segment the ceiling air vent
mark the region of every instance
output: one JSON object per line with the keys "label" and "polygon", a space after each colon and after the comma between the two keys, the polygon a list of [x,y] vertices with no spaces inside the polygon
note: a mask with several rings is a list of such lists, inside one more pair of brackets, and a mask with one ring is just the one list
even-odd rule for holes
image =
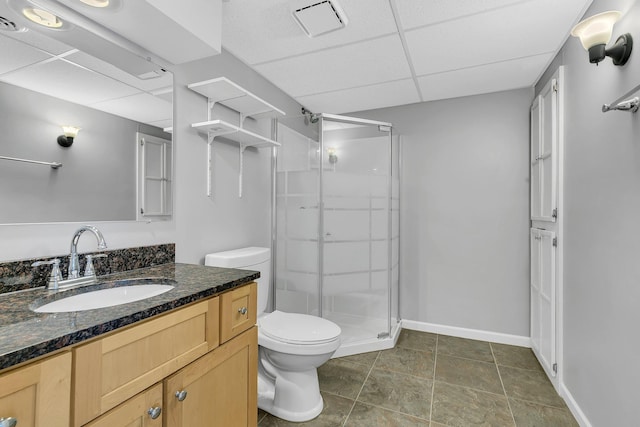
{"label": "ceiling air vent", "polygon": [[25,31],[25,28],[21,27],[20,27],[15,23],[8,19],[1,16],[0,17],[0,30],[4,31],[15,32],[20,32]]}
{"label": "ceiling air vent", "polygon": [[321,1],[314,0],[300,2],[293,11],[293,16],[308,37],[313,37],[341,29],[347,26],[348,20],[344,12],[336,0],[327,0]]}

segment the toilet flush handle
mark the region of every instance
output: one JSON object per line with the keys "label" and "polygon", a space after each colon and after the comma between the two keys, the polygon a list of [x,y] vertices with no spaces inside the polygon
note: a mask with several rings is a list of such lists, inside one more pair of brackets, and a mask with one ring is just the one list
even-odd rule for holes
{"label": "toilet flush handle", "polygon": [[243,315],[245,315],[247,312],[248,311],[246,307],[242,307],[238,309],[238,312]]}

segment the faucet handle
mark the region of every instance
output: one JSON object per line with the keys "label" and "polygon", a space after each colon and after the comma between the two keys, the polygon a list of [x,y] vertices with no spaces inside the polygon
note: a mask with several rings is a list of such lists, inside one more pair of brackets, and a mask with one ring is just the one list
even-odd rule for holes
{"label": "faucet handle", "polygon": [[98,258],[106,258],[109,256],[105,254],[97,254],[95,255],[87,255],[85,256],[86,260],[86,264],[84,274],[85,277],[88,277],[95,276],[95,272],[93,264],[93,259]]}
{"label": "faucet handle", "polygon": [[60,259],[56,258],[48,261],[37,261],[32,263],[32,267],[36,267],[44,265],[52,265],[52,268],[49,279],[48,288],[50,290],[57,290],[59,282],[62,280],[62,274],[59,267]]}

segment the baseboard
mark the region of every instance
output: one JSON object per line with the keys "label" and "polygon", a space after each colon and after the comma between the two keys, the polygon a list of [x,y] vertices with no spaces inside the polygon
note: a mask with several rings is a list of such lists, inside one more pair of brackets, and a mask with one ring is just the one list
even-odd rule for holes
{"label": "baseboard", "polygon": [[583,427],[592,427],[592,425],[589,421],[586,416],[577,403],[563,382],[560,382],[560,394],[564,399],[567,406],[580,426]]}
{"label": "baseboard", "polygon": [[496,343],[531,348],[530,337],[526,336],[521,336],[480,330],[449,326],[403,319],[401,328],[413,330],[440,334],[463,338],[486,341]]}

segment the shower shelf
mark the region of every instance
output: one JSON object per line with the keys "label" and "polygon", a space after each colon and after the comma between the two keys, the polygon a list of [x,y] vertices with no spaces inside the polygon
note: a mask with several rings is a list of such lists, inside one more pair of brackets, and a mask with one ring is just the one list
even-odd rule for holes
{"label": "shower shelf", "polygon": [[[197,129],[199,133],[207,135],[208,145],[208,163],[207,196],[212,197],[212,142],[217,137],[224,137],[239,144],[239,197],[242,197],[243,181],[243,160],[244,152],[247,147],[269,147],[280,146],[278,142],[243,128],[245,118],[250,117],[256,120],[269,117],[273,118],[286,113],[225,77],[217,78],[189,84],[187,88],[207,98],[207,121],[192,124],[192,128]],[[216,103],[220,104],[237,112],[239,116],[238,126],[213,117],[213,110]]]}

